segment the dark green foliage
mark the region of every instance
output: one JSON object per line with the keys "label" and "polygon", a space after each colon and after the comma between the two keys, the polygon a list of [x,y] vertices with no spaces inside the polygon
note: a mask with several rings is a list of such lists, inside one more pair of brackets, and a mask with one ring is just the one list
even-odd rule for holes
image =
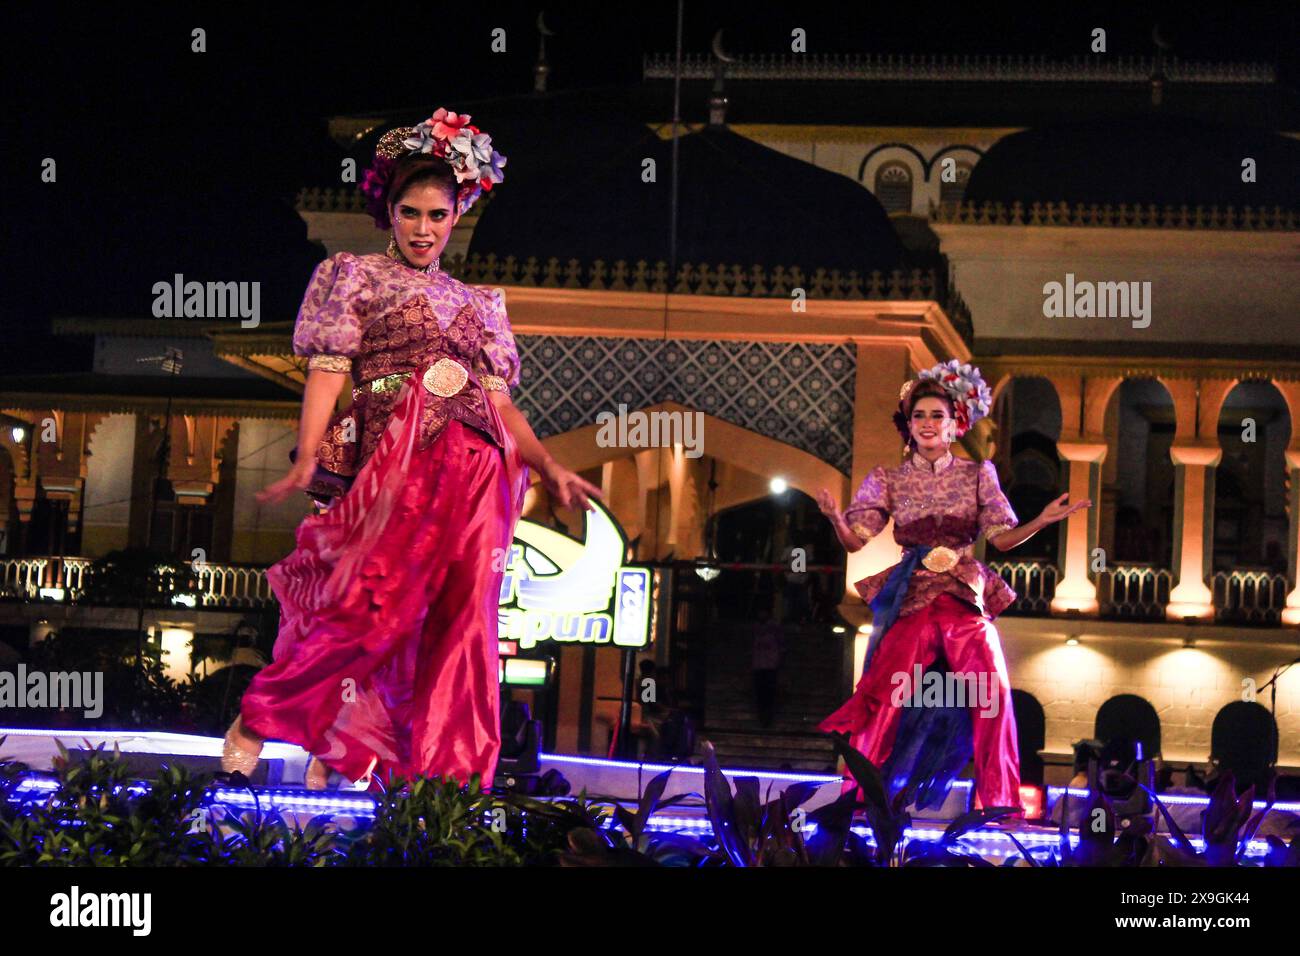
{"label": "dark green foliage", "polygon": [[241,812],[205,807],[206,790],[214,784],[235,788],[246,783],[240,775],[192,775],[182,766],[165,767],[152,781],[135,781],[119,753],[105,753],[103,744],[82,761],[73,760],[62,746],[53,771],[60,790],[43,803],[21,813],[6,799],[26,767],[0,758],[0,865],[15,866],[497,866],[552,865],[558,863],[572,829],[599,825],[586,797],[554,805],[515,795],[497,796],[483,791],[477,776],[464,786],[450,779],[393,780],[379,799],[374,822],[343,833],[322,816],[303,825],[268,807],[256,806],[257,793],[249,787],[255,806]]}
{"label": "dark green foliage", "polygon": [[[135,782],[120,755],[97,748],[80,761],[61,748],[53,770],[60,789],[43,803],[22,813],[7,799],[26,768],[0,756],[0,866],[235,866],[284,867],[373,866],[990,866],[959,843],[961,836],[1009,814],[1009,808],[990,808],[961,816],[935,841],[913,840],[899,849],[910,819],[906,811],[911,785],[889,798],[874,765],[840,739],[839,746],[865,800],[852,791],[809,813],[801,809],[816,787],[801,783],[761,798],[756,777],[737,777],[734,792],[707,744],[704,800],[714,833],[712,845],[678,834],[650,830],[651,817],[698,793],[663,798],[671,770],[651,780],[634,810],[611,801],[580,797],[555,801],[485,792],[476,776],[465,785],[438,778],[394,779],[380,796],[374,822],[345,831],[323,816],[303,824],[257,804],[242,813],[208,808],[204,799],[214,782],[231,788],[247,785],[240,775],[194,775],[181,766],[164,767],[151,781]],[[1057,853],[1036,860],[1018,843],[1023,863],[1050,866],[1235,866],[1275,800],[1271,787],[1264,809],[1252,815],[1253,788],[1237,797],[1232,779],[1226,773],[1201,820],[1205,849],[1198,853],[1155,794],[1153,815],[1119,820],[1106,796],[1093,787],[1077,847],[1070,846],[1066,804]],[[1270,835],[1266,866],[1300,866],[1300,844]],[[874,848],[849,828],[854,810],[863,810],[877,838]],[[1156,813],[1163,815],[1169,834],[1154,833]]]}

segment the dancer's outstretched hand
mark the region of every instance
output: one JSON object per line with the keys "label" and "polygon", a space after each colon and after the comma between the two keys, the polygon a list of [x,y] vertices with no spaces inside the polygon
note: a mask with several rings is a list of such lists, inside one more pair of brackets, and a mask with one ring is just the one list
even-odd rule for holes
{"label": "dancer's outstretched hand", "polygon": [[822,513],[828,517],[832,518],[839,513],[839,509],[835,500],[831,493],[828,489],[823,488],[817,492],[816,501]]}
{"label": "dancer's outstretched hand", "polygon": [[603,495],[600,489],[583,479],[551,458],[541,470],[542,482],[555,501],[563,507],[573,507],[577,506],[589,511],[594,509],[588,497],[594,497],[603,501]]}
{"label": "dancer's outstretched hand", "polygon": [[315,459],[310,459],[303,466],[295,465],[286,476],[266,487],[254,496],[259,504],[276,504],[286,499],[295,492],[306,490],[315,472]]}
{"label": "dancer's outstretched hand", "polygon": [[1040,519],[1045,525],[1062,520],[1074,512],[1091,506],[1091,500],[1087,499],[1068,505],[1069,494],[1067,492],[1051,502],[1045,507],[1040,515]]}

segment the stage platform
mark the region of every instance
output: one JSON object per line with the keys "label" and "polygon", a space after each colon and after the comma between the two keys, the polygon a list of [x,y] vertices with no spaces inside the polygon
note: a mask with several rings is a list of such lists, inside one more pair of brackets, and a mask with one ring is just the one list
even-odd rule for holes
{"label": "stage platform", "polygon": [[[163,764],[179,763],[198,773],[220,770],[221,738],[154,731],[67,731],[0,728],[0,759],[19,761],[34,771],[51,771],[61,743],[74,758],[102,744],[110,751],[115,747],[142,777],[151,776]],[[540,772],[556,771],[568,781],[570,797],[581,793],[634,806],[652,779],[672,767],[664,797],[688,795],[683,802],[655,813],[649,828],[707,838],[713,833],[703,801],[704,768],[700,766],[612,760],[576,755],[542,754]],[[302,821],[327,813],[343,829],[366,825],[374,813],[374,798],[365,790],[345,782],[338,790],[308,791],[301,786],[308,755],[295,745],[268,742],[253,781],[257,804]],[[1059,818],[1067,792],[1073,842],[1078,842],[1076,827],[1088,801],[1087,791],[1050,786],[1045,792],[1045,822],[1026,822],[969,833],[961,838],[965,848],[996,864],[1019,852],[1005,833],[1010,831],[1033,855],[1048,854],[1059,844]],[[812,783],[817,789],[802,806],[809,811],[832,801],[841,793],[841,777],[822,774],[722,768],[728,778],[756,777],[764,799],[795,783]],[[926,810],[913,809],[907,839],[937,839],[950,822],[972,809],[973,781],[957,780],[942,807]],[[1182,830],[1200,847],[1201,816],[1209,801],[1206,795],[1163,793],[1159,797]],[[1292,825],[1300,816],[1299,803],[1274,804],[1247,852],[1256,859],[1268,849],[1265,837],[1272,834],[1290,838]],[[216,787],[211,804],[228,812],[253,807],[255,797],[246,789]],[[24,800],[42,799],[55,791],[55,782],[39,773],[21,784],[17,796]],[[1156,830],[1167,833],[1168,827],[1162,817]]]}

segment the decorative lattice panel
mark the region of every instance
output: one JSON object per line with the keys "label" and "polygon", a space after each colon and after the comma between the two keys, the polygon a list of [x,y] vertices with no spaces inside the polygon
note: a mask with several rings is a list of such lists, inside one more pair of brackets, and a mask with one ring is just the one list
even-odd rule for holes
{"label": "decorative lattice panel", "polygon": [[[670,400],[809,452],[847,474],[850,467],[855,351],[850,345],[725,341],[676,341],[618,338],[521,335],[517,337],[523,366],[521,386],[513,397],[540,438],[596,423],[599,411],[617,412],[621,402],[630,412]],[[709,453],[706,427],[704,452]]]}

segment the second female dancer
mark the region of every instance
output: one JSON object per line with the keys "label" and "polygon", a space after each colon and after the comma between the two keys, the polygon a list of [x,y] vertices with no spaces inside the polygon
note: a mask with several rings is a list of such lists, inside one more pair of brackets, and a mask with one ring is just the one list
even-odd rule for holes
{"label": "second female dancer", "polygon": [[[490,787],[500,749],[497,608],[501,579],[531,466],[558,505],[586,507],[599,490],[553,460],[509,398],[519,381],[520,362],[504,305],[497,296],[458,281],[440,268],[440,256],[459,218],[484,192],[502,181],[505,160],[466,115],[440,109],[418,126],[390,130],[381,137],[361,188],[376,225],[392,232],[387,254],[337,253],[317,266],[294,326],[293,351],[308,367],[295,462],[290,473],[257,495],[266,504],[303,490],[329,507],[301,521],[294,551],[267,571],[282,612],[271,664],[255,675],[224,742],[223,769],[252,773],[265,737],[296,743],[313,755],[305,776],[308,788],[324,788],[330,769],[349,779],[385,783],[392,775],[453,777],[463,783],[476,773]],[[353,403],[342,413],[333,413],[339,390],[350,381]]]}
{"label": "second female dancer", "polygon": [[[1021,525],[1000,488],[994,465],[955,458],[949,446],[989,411],[991,395],[978,370],[955,360],[932,367],[904,385],[893,421],[906,442],[906,460],[896,468],[875,467],[867,476],[842,514],[827,489],[817,499],[846,550],[856,552],[894,520],[894,540],[905,549],[900,563],[856,583],[857,590],[873,611],[873,627],[859,683],[851,699],[819,724],[819,730],[847,734],[851,745],[885,772],[885,783],[894,791],[921,765],[960,770],[973,750],[977,794],[983,807],[1020,807],[1018,752],[1009,678],[994,618],[1015,600],[1015,592],[995,573],[972,556],[978,535],[1003,552],[1014,548],[1045,527],[1092,503],[1086,500],[1070,504],[1066,494],[1053,501],[1035,518]],[[936,706],[917,706],[923,695],[914,678],[941,657],[966,688],[983,688],[980,703],[945,701]]]}

